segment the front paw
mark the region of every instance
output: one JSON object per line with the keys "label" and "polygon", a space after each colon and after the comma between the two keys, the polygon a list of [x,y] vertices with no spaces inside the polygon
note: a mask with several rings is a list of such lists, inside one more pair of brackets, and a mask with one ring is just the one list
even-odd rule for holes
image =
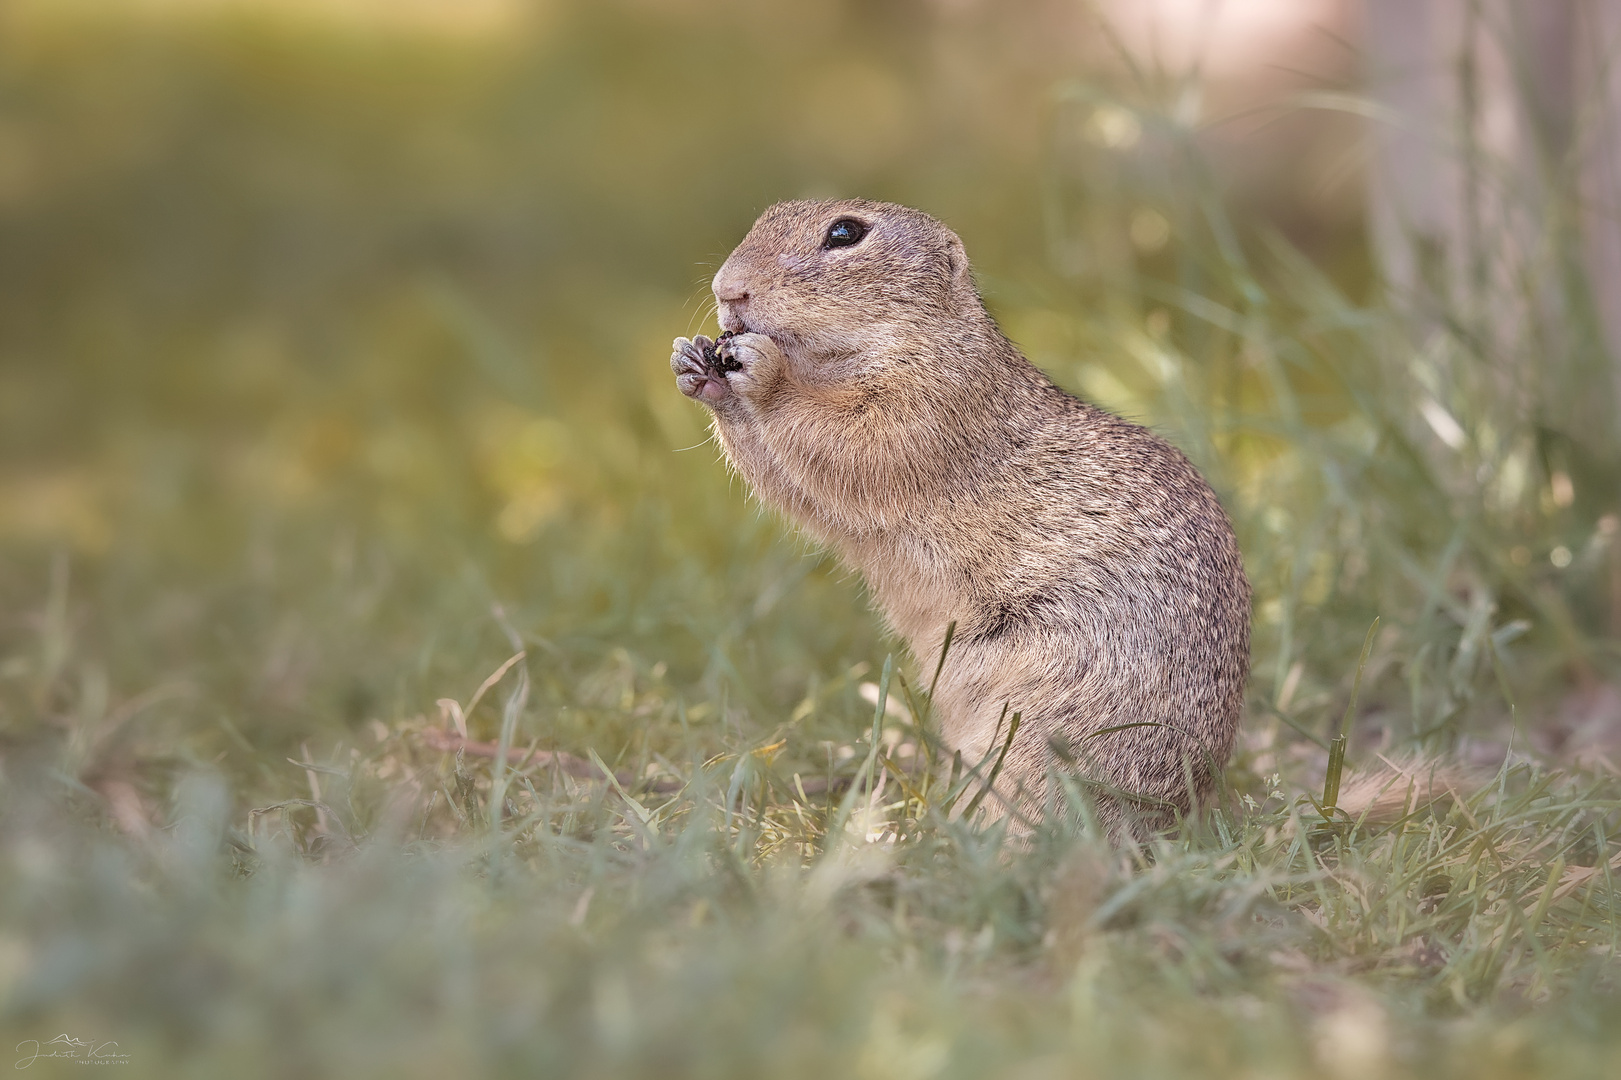
{"label": "front paw", "polygon": [[715,345],[716,368],[725,373],[728,381],[734,391],[746,393],[769,383],[782,366],[783,355],[774,340],[762,334],[749,332],[724,335]]}
{"label": "front paw", "polygon": [[679,390],[688,397],[713,406],[731,396],[732,392],[724,373],[711,365],[708,358],[715,354],[715,343],[705,336],[699,335],[692,339],[681,337],[674,340],[671,365]]}

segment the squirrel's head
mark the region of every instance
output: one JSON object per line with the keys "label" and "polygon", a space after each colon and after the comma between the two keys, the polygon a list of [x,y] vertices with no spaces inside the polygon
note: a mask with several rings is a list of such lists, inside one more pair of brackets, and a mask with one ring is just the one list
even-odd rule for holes
{"label": "squirrel's head", "polygon": [[953,231],[926,214],[903,206],[861,200],[785,201],[766,209],[712,281],[722,329],[765,334],[791,355],[825,359],[871,350],[887,339],[903,343],[984,317],[982,305],[973,284],[963,244]]}

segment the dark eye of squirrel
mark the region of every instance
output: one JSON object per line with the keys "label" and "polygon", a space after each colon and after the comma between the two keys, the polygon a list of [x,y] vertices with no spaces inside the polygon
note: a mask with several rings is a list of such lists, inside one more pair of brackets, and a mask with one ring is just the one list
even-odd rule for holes
{"label": "dark eye of squirrel", "polygon": [[825,248],[850,246],[859,242],[867,233],[867,227],[857,220],[847,218],[838,220],[829,228],[824,243]]}

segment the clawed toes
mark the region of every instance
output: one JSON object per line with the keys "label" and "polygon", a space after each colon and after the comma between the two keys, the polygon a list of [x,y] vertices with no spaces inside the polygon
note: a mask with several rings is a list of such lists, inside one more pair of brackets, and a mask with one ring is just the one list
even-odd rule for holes
{"label": "clawed toes", "polygon": [[712,347],[712,342],[700,334],[696,339],[678,338],[674,340],[671,361],[672,372],[678,376],[690,373],[702,373],[707,370],[706,351]]}

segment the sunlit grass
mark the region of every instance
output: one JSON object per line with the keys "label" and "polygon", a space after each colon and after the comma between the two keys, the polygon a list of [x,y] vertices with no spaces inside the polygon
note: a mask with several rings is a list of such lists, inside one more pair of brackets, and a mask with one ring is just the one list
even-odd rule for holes
{"label": "sunlit grass", "polygon": [[[806,772],[779,763],[780,740],[700,760],[659,759],[608,784],[549,762],[496,773],[485,759],[428,750],[422,722],[404,722],[282,769],[290,798],[243,810],[207,770],[185,773],[156,823],[126,839],[95,827],[97,799],[58,790],[60,778],[10,784],[5,842],[11,988],[7,1037],[64,1029],[117,1040],[139,1074],[226,1070],[235,1075],[437,1075],[444,1070],[585,1075],[976,1075],[1010,1066],[1063,1076],[1074,1070],[1363,1075],[1606,1075],[1621,1050],[1612,1038],[1617,856],[1607,830],[1621,799],[1615,777],[1520,766],[1396,823],[1323,824],[1309,803],[1266,785],[1178,836],[1139,850],[1112,850],[1079,826],[1050,823],[1015,852],[992,830],[942,816],[941,796],[918,792],[883,741],[830,767],[833,780],[869,775],[873,756],[895,777],[869,806],[856,787],[805,795]],[[525,701],[522,668],[511,666],[486,694],[508,718]],[[626,673],[624,706],[656,718],[660,694]]]}

